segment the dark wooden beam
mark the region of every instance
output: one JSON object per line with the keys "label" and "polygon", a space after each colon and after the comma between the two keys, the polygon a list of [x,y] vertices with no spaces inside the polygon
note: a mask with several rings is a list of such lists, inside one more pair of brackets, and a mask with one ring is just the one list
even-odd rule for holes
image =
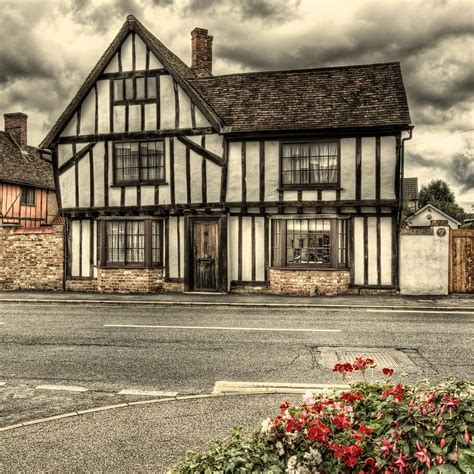
{"label": "dark wooden beam", "polygon": [[361,166],[362,154],[362,148],[361,137],[356,137],[356,146],[355,155],[356,159],[355,166],[356,173],[355,177],[356,185],[355,194],[356,200],[361,200],[361,190],[362,170]]}
{"label": "dark wooden beam", "polygon": [[109,140],[114,141],[137,140],[157,139],[165,137],[175,137],[202,135],[216,133],[211,127],[203,127],[194,129],[190,128],[182,129],[152,130],[151,131],[123,132],[82,135],[78,136],[59,137],[58,142],[60,144],[83,143],[96,143],[94,142]]}
{"label": "dark wooden beam", "polygon": [[220,166],[224,166],[224,158],[221,157],[208,150],[206,150],[203,146],[199,145],[188,138],[180,135],[181,136],[177,136],[177,139],[184,144],[188,148],[192,150],[196,153],[208,159],[214,163]]}
{"label": "dark wooden beam", "polygon": [[152,77],[158,75],[169,75],[165,68],[161,68],[159,69],[155,69],[127,71],[118,72],[104,73],[99,76],[99,80],[112,79],[118,79],[138,77]]}
{"label": "dark wooden beam", "polygon": [[77,152],[66,162],[57,168],[57,173],[60,174],[64,173],[66,171],[73,166],[78,162],[86,155],[88,154],[91,149],[95,146],[95,143],[90,143],[83,148],[78,152]]}

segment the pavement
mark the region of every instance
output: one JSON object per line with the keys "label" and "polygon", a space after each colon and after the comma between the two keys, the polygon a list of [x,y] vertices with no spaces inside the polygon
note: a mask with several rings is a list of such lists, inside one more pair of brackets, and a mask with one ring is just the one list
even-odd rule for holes
{"label": "pavement", "polygon": [[158,403],[130,406],[47,421],[0,432],[0,472],[6,472],[128,472],[139,472],[148,471],[163,473],[189,450],[202,451],[214,440],[228,436],[232,427],[243,427],[248,433],[258,428],[263,418],[276,416],[279,404],[286,399],[293,402],[301,400],[301,396],[291,395],[238,395],[214,396],[176,400],[163,400]]}
{"label": "pavement", "polygon": [[446,296],[427,296],[377,295],[345,295],[329,297],[292,297],[271,295],[211,294],[186,293],[138,294],[104,294],[75,292],[27,291],[0,292],[0,303],[34,303],[59,304],[63,303],[74,304],[123,304],[205,306],[277,307],[340,308],[383,308],[440,311],[446,310],[459,311],[474,311],[474,294],[453,294]]}
{"label": "pavement", "polygon": [[[3,337],[0,351],[6,383],[0,390],[10,394],[3,402],[25,406],[17,425],[13,426],[13,418],[0,428],[0,472],[61,471],[145,471],[164,472],[190,449],[203,450],[211,440],[225,437],[233,426],[242,426],[251,432],[266,417],[275,415],[282,400],[301,400],[298,394],[244,394],[210,395],[209,385],[226,374],[235,380],[306,382],[309,375],[313,380],[334,382],[330,369],[335,351],[350,350],[352,345],[374,351],[383,350],[383,357],[395,357],[405,369],[412,363],[417,371],[413,376],[424,375],[433,380],[448,375],[465,376],[473,372],[467,342],[472,335],[473,295],[434,297],[374,296],[359,295],[329,298],[300,298],[229,295],[101,295],[82,293],[0,292]],[[176,390],[184,396],[154,400],[112,394],[123,381],[146,381],[151,377],[167,390]],[[88,392],[75,394],[39,395],[36,385],[55,377],[71,384],[80,384],[96,390],[90,399],[83,398]],[[189,393],[174,385],[177,375],[191,388]],[[300,332],[338,329],[343,332]],[[41,409],[32,405],[43,402]],[[111,321],[117,328],[107,327]]]}

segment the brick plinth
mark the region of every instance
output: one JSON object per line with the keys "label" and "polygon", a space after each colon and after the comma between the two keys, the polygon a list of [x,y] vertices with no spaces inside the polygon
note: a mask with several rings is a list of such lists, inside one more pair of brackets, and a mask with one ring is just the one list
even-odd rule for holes
{"label": "brick plinth", "polygon": [[63,290],[63,226],[56,226],[28,229],[20,228],[4,227],[0,226],[0,289],[5,290]]}
{"label": "brick plinth", "polygon": [[270,284],[266,292],[272,294],[291,295],[310,296],[311,286],[315,285],[315,291],[317,295],[332,296],[348,292],[350,275],[349,271],[343,270],[330,270],[326,271],[310,270],[294,270],[270,269],[269,278],[270,276]]}
{"label": "brick plinth", "polygon": [[97,292],[97,278],[90,278],[88,279],[72,279],[66,281],[66,291],[89,292]]}
{"label": "brick plinth", "polygon": [[101,293],[151,293],[158,292],[162,289],[163,281],[163,274],[162,269],[136,269],[126,268],[110,269],[102,268],[98,270],[98,278],[97,291]]}

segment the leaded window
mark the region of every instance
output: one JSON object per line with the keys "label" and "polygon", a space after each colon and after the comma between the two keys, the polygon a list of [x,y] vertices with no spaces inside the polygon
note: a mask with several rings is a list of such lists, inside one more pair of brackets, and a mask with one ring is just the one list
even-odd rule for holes
{"label": "leaded window", "polygon": [[285,267],[334,268],[347,266],[347,232],[348,228],[346,220],[316,218],[318,219],[273,219],[272,224],[272,265],[278,267]]}
{"label": "leaded window", "polygon": [[114,79],[114,104],[119,105],[129,103],[137,103],[150,101],[153,102],[157,99],[157,80],[160,80],[155,76],[148,76],[144,77],[133,77]]}
{"label": "leaded window", "polygon": [[162,141],[141,141],[139,142],[118,142],[114,143],[115,184],[140,184],[163,182],[165,178],[164,145]]}
{"label": "leaded window", "polygon": [[34,206],[35,204],[35,189],[30,187],[22,187],[21,190],[20,203],[21,205]]}
{"label": "leaded window", "polygon": [[338,184],[339,164],[339,141],[317,141],[318,142],[283,143],[281,150],[282,157],[281,180],[283,186],[290,186],[306,185],[304,186],[319,185],[326,186]]}
{"label": "leaded window", "polygon": [[162,229],[162,220],[154,220],[146,219],[144,220],[106,220],[103,224],[103,265],[119,267],[128,266],[155,266],[162,263],[162,238],[163,234]]}

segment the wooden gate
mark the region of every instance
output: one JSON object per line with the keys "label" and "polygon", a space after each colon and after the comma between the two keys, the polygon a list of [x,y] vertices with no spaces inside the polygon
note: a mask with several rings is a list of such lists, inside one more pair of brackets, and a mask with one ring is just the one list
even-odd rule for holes
{"label": "wooden gate", "polygon": [[455,293],[470,293],[474,292],[474,229],[450,229],[450,251],[449,274],[449,291]]}

